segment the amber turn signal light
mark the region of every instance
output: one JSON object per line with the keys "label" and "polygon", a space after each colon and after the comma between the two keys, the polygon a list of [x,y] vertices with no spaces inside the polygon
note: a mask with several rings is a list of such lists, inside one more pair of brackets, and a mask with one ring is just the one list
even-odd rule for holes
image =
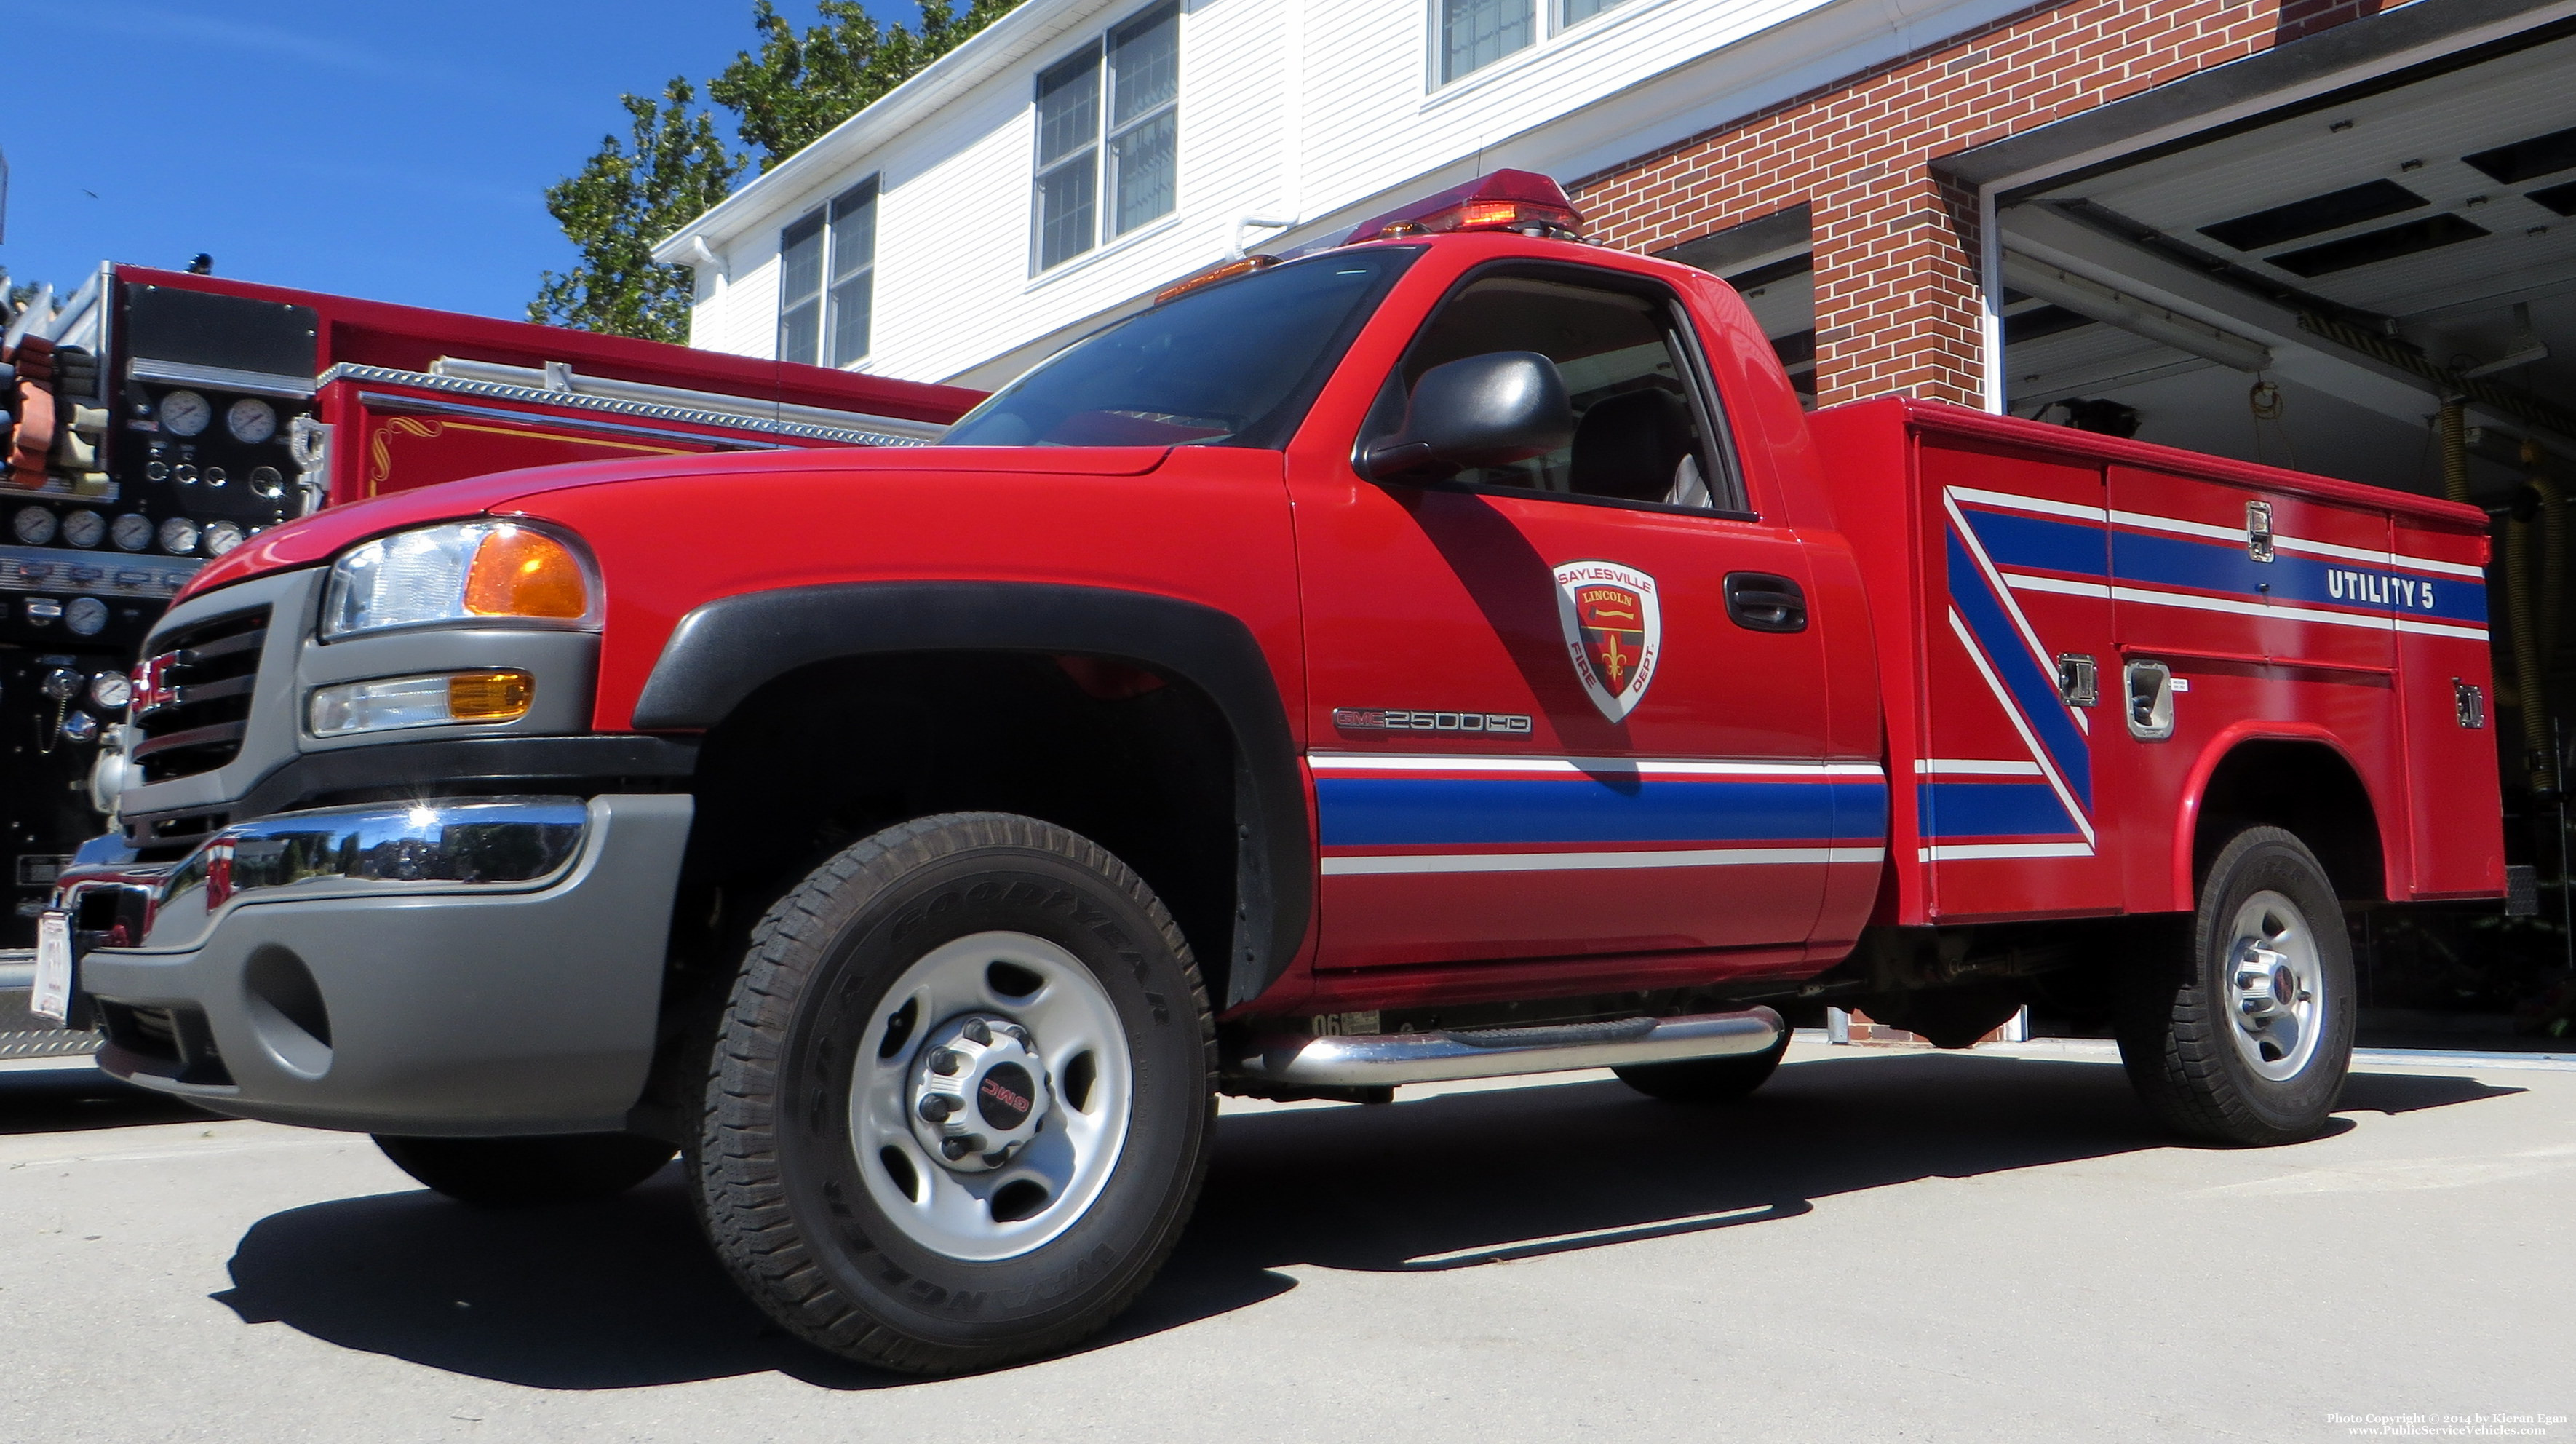
{"label": "amber turn signal light", "polygon": [[519,526],[498,527],[480,542],[471,564],[465,590],[465,609],[471,615],[577,620],[589,612],[588,584],[581,563],[568,545],[542,532]]}

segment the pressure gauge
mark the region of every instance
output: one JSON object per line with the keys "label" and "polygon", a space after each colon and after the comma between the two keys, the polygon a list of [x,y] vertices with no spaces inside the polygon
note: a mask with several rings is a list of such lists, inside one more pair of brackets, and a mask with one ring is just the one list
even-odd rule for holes
{"label": "pressure gauge", "polygon": [[196,436],[205,431],[212,418],[212,405],[201,395],[191,390],[182,389],[169,392],[160,399],[157,415],[160,425],[167,432],[181,436]]}
{"label": "pressure gauge", "polygon": [[130,704],[132,688],[129,674],[109,671],[96,674],[91,680],[89,694],[92,705],[106,712],[122,712]]}
{"label": "pressure gauge", "polygon": [[153,541],[153,524],[147,517],[134,513],[119,514],[110,525],[110,537],[116,547],[127,552],[139,552],[147,549]]}
{"label": "pressure gauge", "polygon": [[236,523],[226,520],[219,520],[206,525],[199,544],[208,557],[221,557],[241,544],[245,535]]}
{"label": "pressure gauge", "polygon": [[160,546],[173,555],[184,555],[196,550],[200,537],[199,525],[185,517],[171,517],[161,522],[157,535]]}
{"label": "pressure gauge", "polygon": [[273,466],[261,465],[252,469],[248,476],[248,485],[253,494],[265,500],[275,500],[282,495],[284,488],[284,479],[281,472]]}
{"label": "pressure gauge", "polygon": [[44,506],[31,504],[19,508],[12,517],[12,532],[18,542],[33,546],[45,545],[53,540],[57,531],[57,520],[53,510]]}
{"label": "pressure gauge", "polygon": [[67,629],[75,635],[88,636],[95,635],[104,629],[109,619],[109,610],[105,602],[95,597],[84,596],[75,598],[67,604],[64,618]]}
{"label": "pressure gauge", "polygon": [[268,402],[255,398],[246,397],[234,401],[226,413],[226,428],[235,440],[247,444],[265,443],[275,435],[277,421],[275,411]]}
{"label": "pressure gauge", "polygon": [[106,537],[107,523],[97,512],[85,509],[76,509],[65,515],[61,523],[61,537],[67,546],[82,549],[95,549]]}

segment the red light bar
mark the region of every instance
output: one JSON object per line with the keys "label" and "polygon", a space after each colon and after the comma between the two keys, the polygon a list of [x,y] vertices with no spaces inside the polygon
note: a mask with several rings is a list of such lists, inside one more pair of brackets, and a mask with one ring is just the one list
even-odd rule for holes
{"label": "red light bar", "polygon": [[1345,238],[1343,245],[1404,236],[1466,230],[1513,230],[1534,227],[1579,233],[1582,218],[1558,184],[1546,176],[1524,170],[1504,169],[1407,205],[1362,223]]}

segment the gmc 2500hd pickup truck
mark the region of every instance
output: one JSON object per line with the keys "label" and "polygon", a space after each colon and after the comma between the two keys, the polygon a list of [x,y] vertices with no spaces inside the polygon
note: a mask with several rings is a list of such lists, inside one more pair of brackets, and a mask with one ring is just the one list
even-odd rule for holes
{"label": "gmc 2500hd pickup truck", "polygon": [[151,739],[121,824],[65,876],[49,931],[55,988],[102,1019],[108,1070],[228,1114],[370,1133],[430,1187],[489,1203],[614,1191],[684,1155],[714,1246],[751,1296],[788,1329],[853,1358],[925,1373],[987,1366],[1070,1345],[1133,1299],[1171,1247],[1199,1189],[1219,1092],[1371,1100],[1404,1083],[1607,1065],[1648,1096],[1702,1105],[1741,1097],[1778,1064],[1791,1018],[1834,1002],[1962,1046],[2035,997],[2110,1021],[2151,1110],[2182,1131],[2240,1144],[2309,1137],[2338,1097],[2355,1019],[2345,905],[2502,894],[2483,601],[2484,517],[2467,507],[1898,398],[1805,414],[1760,332],[1720,280],[1576,241],[1576,214],[1545,179],[1508,171],[1365,225],[1340,247],[1196,278],[997,392],[929,450],[675,457],[505,473],[337,509],[263,534],[199,574],[146,644],[130,724]]}

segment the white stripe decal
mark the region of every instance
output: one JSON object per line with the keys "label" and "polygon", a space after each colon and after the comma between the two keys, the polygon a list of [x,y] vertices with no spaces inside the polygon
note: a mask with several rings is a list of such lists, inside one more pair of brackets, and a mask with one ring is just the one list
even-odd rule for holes
{"label": "white stripe decal", "polygon": [[1320,772],[1383,771],[1410,772],[1445,771],[1583,776],[1605,774],[1686,777],[1880,778],[1885,774],[1879,765],[1864,763],[1767,763],[1507,756],[1392,754],[1309,753],[1309,766]]}
{"label": "white stripe decal", "polygon": [[[2106,521],[2135,528],[2242,544],[2247,540],[2243,529],[2150,514],[2109,510],[2047,499],[1964,487],[1950,487],[1945,490],[1965,501],[2003,509],[2069,517],[2099,523]],[[2276,534],[2274,548],[2404,569],[2484,579],[2486,569],[2473,565],[2385,551],[2352,547]]]}
{"label": "white stripe decal", "polygon": [[2030,751],[2031,757],[2086,840],[2088,847],[2095,839],[2095,834],[2084,811],[2059,773],[2053,760],[2039,743],[2008,691],[1994,672],[1964,621],[1953,607],[1948,613],[1950,624],[1974,665],[1990,688],[2009,721]]}
{"label": "white stripe decal", "polygon": [[2459,638],[2484,642],[2490,640],[2488,629],[2473,627],[2421,621],[2400,617],[2396,623],[2397,631]]}
{"label": "white stripe decal", "polygon": [[2066,516],[2101,523],[2109,514],[2106,509],[2041,498],[1952,485],[1944,489],[1948,494],[1967,502],[2041,514]]}
{"label": "white stripe decal", "polygon": [[1926,758],[1916,760],[1915,770],[1920,775],[2011,776],[2042,776],[2042,770],[2035,762],[1997,759],[1958,759]]}
{"label": "white stripe decal", "polygon": [[1947,844],[1924,846],[1918,850],[1922,862],[2014,858],[2056,858],[2089,857],[2095,853],[2093,847],[2080,843],[2010,843],[2006,844]]}
{"label": "white stripe decal", "polygon": [[1320,861],[1324,876],[1397,875],[1653,869],[1691,867],[1880,862],[1884,857],[1884,847],[1806,847],[1788,848],[1697,849],[1636,852],[1572,852],[1501,854],[1441,854],[1328,856]]}
{"label": "white stripe decal", "polygon": [[[1945,487],[1944,503],[1948,516],[1957,526],[1964,545],[2021,637],[2043,676],[2056,676],[2057,664],[2019,607],[2010,588],[1984,549],[1973,528],[1969,526],[1951,493],[1958,489]],[[2090,723],[2083,710],[2061,702],[2063,709],[2080,732],[2089,735]]]}
{"label": "white stripe decal", "polygon": [[2016,589],[2107,599],[2112,595],[2112,589],[2106,584],[2032,575],[2016,572],[2001,573],[2009,585]]}

